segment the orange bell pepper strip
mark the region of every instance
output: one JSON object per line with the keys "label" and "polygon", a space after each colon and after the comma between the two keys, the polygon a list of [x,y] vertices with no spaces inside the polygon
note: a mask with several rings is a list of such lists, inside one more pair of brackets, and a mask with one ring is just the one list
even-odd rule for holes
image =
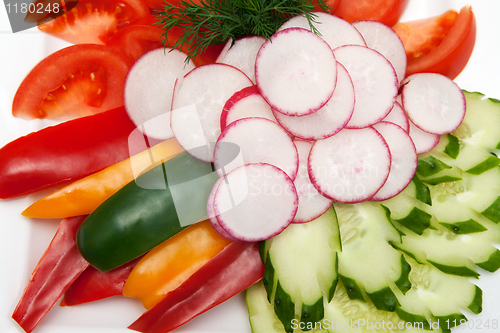
{"label": "orange bell pepper strip", "polygon": [[176,139],[169,139],[158,144],[127,159],[72,183],[51,194],[44,197],[34,203],[21,213],[23,216],[34,218],[60,218],[90,214],[103,202],[122,187],[131,181],[142,172],[146,171],[175,156],[184,151]]}
{"label": "orange bell pepper strip", "polygon": [[128,277],[123,290],[123,296],[139,298],[148,310],[161,301],[171,291],[176,289],[185,281],[232,242],[223,237],[213,229],[209,221],[203,221],[192,225],[156,247],[146,254],[133,269]]}

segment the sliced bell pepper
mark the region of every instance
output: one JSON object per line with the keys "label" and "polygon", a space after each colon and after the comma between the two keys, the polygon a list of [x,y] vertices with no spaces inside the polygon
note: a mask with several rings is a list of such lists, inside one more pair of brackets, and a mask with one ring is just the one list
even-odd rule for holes
{"label": "sliced bell pepper", "polygon": [[71,306],[95,301],[113,296],[123,295],[123,288],[128,277],[135,265],[139,262],[140,258],[136,258],[126,264],[104,273],[99,271],[92,266],[89,265],[77,278],[66,291],[60,305],[63,306]]}
{"label": "sliced bell pepper", "polygon": [[184,152],[145,173],[119,190],[105,201],[91,214],[87,218],[81,226],[77,234],[77,245],[84,258],[101,271],[107,271],[122,265],[131,260],[145,253],[182,230],[189,225],[205,219],[207,215],[206,204],[210,192],[218,177],[211,164],[203,162]]}
{"label": "sliced bell pepper", "polygon": [[21,214],[27,217],[38,218],[61,218],[89,214],[93,212],[98,206],[118,190],[130,182],[143,171],[147,170],[184,151],[175,138],[160,143],[149,149],[141,152],[127,159],[72,183],[55,192],[44,197],[34,203]]}
{"label": "sliced bell pepper", "polygon": [[132,271],[129,276],[123,289],[123,296],[138,298],[147,309],[151,308],[163,299],[168,293],[176,288],[211,259],[232,242],[219,234],[211,225],[209,221],[204,221],[195,224],[185,229],[148,252]]}
{"label": "sliced bell pepper", "polygon": [[72,283],[89,265],[78,252],[75,241],[75,236],[78,228],[86,217],[80,216],[66,219],[63,219],[55,235],[50,244],[38,263],[12,316],[12,317],[27,333],[31,332],[63,294]]}
{"label": "sliced bell pepper", "polygon": [[127,328],[138,331],[152,333],[162,333],[171,331],[244,290],[260,280],[264,272],[264,267],[259,254],[259,247],[257,243],[244,243],[236,242],[229,245],[217,255],[203,266],[176,289],[171,292],[158,304],[146,312]]}
{"label": "sliced bell pepper", "polygon": [[120,107],[109,111],[69,121],[52,126],[19,138],[9,143],[0,149],[0,198],[11,198],[27,194],[63,183],[81,178],[125,159],[129,157],[129,147],[128,138],[135,126],[129,118],[124,108]]}

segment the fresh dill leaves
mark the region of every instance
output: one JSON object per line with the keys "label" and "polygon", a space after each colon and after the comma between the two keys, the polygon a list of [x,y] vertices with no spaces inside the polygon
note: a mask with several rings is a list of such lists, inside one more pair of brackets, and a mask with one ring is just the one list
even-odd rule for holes
{"label": "fresh dill leaves", "polygon": [[[204,51],[209,45],[224,43],[230,39],[234,40],[247,36],[261,36],[267,38],[274,34],[285,21],[294,16],[305,15],[313,32],[319,33],[313,24],[316,16],[313,12],[319,7],[324,11],[328,11],[328,6],[324,0],[200,0],[198,4],[185,0],[181,0],[176,6],[165,2],[163,10],[155,13],[157,20],[156,25],[164,30],[162,37],[164,44],[170,47],[187,50],[188,58],[193,58]],[[172,44],[168,39],[168,31],[175,27],[182,28],[182,36]]]}

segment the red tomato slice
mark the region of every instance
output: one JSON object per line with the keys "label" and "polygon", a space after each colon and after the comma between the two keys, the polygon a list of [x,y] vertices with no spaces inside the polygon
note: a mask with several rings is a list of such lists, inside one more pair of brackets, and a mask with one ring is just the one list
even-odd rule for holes
{"label": "red tomato slice", "polygon": [[145,53],[157,48],[164,47],[163,43],[161,41],[161,36],[163,31],[159,28],[151,25],[134,25],[136,24],[123,28],[111,37],[106,45],[113,48],[127,56],[132,62],[134,62]]}
{"label": "red tomato slice", "polygon": [[13,116],[29,119],[38,118],[63,119],[69,119],[94,114],[123,105],[123,88],[126,76],[132,64],[130,60],[118,52],[106,46],[90,44],[82,44],[68,47],[53,53],[39,63],[27,76],[23,81],[17,91],[13,103]]}
{"label": "red tomato slice", "polygon": [[351,23],[360,20],[375,20],[383,23],[390,27],[396,24],[406,8],[410,0],[342,0],[335,11],[335,15],[336,15]]}
{"label": "red tomato slice", "polygon": [[474,14],[470,6],[466,6],[461,9],[460,13],[453,11],[449,11],[440,16],[435,17],[422,20],[396,24],[393,28],[400,37],[406,49],[408,59],[407,76],[416,73],[427,72],[438,73],[453,79],[461,72],[466,65],[472,53],[474,47],[476,35],[476,22]]}
{"label": "red tomato slice", "polygon": [[149,7],[142,0],[80,0],[80,2],[68,13],[48,22],[38,26],[39,30],[75,44],[83,43],[104,44],[114,33],[134,20],[146,16],[150,15]]}
{"label": "red tomato slice", "polygon": [[[329,12],[332,13],[334,13],[339,5],[341,0],[325,0],[325,2],[330,8]],[[316,2],[315,9],[317,11],[322,11],[320,7],[317,3],[317,1],[314,2]]]}

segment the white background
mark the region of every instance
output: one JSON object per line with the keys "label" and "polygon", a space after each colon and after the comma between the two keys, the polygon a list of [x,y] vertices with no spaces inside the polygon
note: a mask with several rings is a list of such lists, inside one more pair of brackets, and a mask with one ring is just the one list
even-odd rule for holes
{"label": "white background", "polygon": [[[46,193],[39,193],[17,199],[0,201],[0,333],[18,333],[23,332],[10,317],[32,271],[41,255],[49,243],[57,227],[59,220],[37,220],[25,218],[20,215],[25,208]],[[0,5],[0,147],[16,138],[54,123],[49,121],[15,119],[11,114],[11,105],[16,89],[30,69],[45,56],[67,45],[66,43],[38,32],[36,28],[15,34],[11,32],[4,5]],[[455,81],[465,90],[483,92],[486,96],[500,99],[500,21],[498,17],[500,10],[500,0],[411,0],[402,21],[438,15],[449,9],[459,10],[463,6],[468,4],[472,5],[477,21],[477,38],[475,50],[466,68]],[[92,332],[115,333],[132,332],[125,328],[134,321],[144,310],[139,301],[120,297],[115,297],[90,304],[71,307],[63,307],[55,306],[36,329],[34,333],[88,333]],[[251,333],[243,294],[238,296],[200,316],[176,331],[198,333]],[[470,315],[471,327],[492,319],[500,320],[500,273],[492,274],[484,272],[479,280],[473,280],[484,290],[484,312],[479,316]],[[456,332],[493,332],[495,330],[463,328]]]}

